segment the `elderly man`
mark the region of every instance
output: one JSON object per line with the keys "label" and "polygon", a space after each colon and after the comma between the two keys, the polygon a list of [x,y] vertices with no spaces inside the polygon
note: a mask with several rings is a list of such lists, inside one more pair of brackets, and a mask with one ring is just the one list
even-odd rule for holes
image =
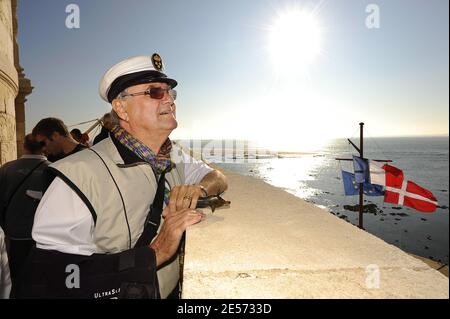
{"label": "elderly man", "polygon": [[33,254],[33,265],[24,286],[24,297],[74,297],[91,298],[114,297],[141,297],[156,298],[178,297],[179,269],[178,253],[182,236],[187,227],[202,220],[205,215],[195,210],[198,197],[222,193],[227,187],[226,178],[222,173],[191,157],[169,139],[169,135],[177,126],[174,88],[178,83],[164,74],[162,60],[158,54],[130,58],[115,65],[106,72],[101,81],[100,96],[112,105],[113,113],[120,123],[111,130],[110,136],[93,147],[68,157],[51,165],[50,170],[56,177],[46,192],[36,213],[33,235],[38,247]]}

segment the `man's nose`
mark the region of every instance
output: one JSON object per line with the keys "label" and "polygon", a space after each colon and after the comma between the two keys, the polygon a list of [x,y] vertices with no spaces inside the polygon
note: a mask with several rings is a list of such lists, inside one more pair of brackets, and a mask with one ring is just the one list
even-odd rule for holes
{"label": "man's nose", "polygon": [[165,91],[164,93],[163,100],[164,102],[168,102],[172,103],[174,102],[174,98],[170,95],[169,91]]}

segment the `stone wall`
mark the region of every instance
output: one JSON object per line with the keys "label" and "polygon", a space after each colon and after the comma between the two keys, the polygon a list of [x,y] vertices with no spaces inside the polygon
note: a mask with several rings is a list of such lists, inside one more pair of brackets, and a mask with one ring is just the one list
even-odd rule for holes
{"label": "stone wall", "polygon": [[295,196],[255,178],[225,171],[230,185],[223,198],[232,202],[229,208],[217,209],[213,214],[205,208],[206,217],[204,221],[187,229],[184,263],[182,297],[188,299],[208,298],[229,299],[290,298],[398,298],[402,299],[417,298],[449,298],[449,279],[418,259],[347,222]]}
{"label": "stone wall", "polygon": [[18,25],[16,12],[17,8],[17,0],[0,0],[0,165],[11,160],[15,159],[23,154],[23,144],[25,133],[25,108],[26,96],[32,92],[32,88],[30,80],[24,77],[23,69],[19,63],[19,48],[17,42]]}
{"label": "stone wall", "polygon": [[17,157],[16,138],[15,100],[19,90],[18,81],[18,75],[14,61],[14,43],[15,41],[13,23],[13,5],[12,1],[6,0],[0,1],[0,165],[8,161],[13,160]]}

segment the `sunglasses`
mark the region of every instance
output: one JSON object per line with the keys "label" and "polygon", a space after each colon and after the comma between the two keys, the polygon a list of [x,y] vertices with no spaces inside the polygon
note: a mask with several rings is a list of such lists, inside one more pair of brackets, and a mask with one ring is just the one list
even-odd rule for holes
{"label": "sunglasses", "polygon": [[161,99],[164,97],[165,93],[169,94],[172,99],[176,101],[177,94],[176,90],[170,88],[166,89],[159,87],[154,87],[142,92],[132,93],[126,93],[121,95],[121,97],[132,96],[146,95],[151,97],[153,99]]}

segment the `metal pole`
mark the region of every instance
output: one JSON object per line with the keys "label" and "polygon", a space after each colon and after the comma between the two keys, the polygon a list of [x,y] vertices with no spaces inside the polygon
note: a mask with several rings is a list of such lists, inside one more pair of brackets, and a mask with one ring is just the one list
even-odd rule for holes
{"label": "metal pole", "polygon": [[[357,226],[361,229],[365,229],[363,227],[363,183],[360,183],[359,186],[359,226]],[[359,122],[360,128],[360,149],[359,147],[360,153],[360,157],[363,158],[363,128],[364,124],[362,121],[360,124]]]}

